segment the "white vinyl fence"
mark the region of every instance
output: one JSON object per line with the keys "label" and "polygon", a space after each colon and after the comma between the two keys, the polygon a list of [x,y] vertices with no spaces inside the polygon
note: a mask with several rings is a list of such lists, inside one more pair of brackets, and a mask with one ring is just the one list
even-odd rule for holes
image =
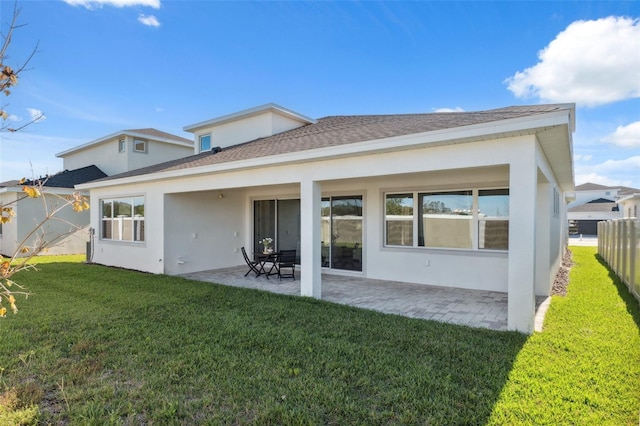
{"label": "white vinyl fence", "polygon": [[636,266],[640,265],[640,221],[633,219],[618,219],[614,220],[603,221],[598,223],[598,253],[608,264],[612,270],[616,273],[627,286],[636,299],[640,302],[640,268]]}

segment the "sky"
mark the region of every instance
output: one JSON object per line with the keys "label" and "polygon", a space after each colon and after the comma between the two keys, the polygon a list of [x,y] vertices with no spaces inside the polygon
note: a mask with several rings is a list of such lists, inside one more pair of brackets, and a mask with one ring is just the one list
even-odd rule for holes
{"label": "sky", "polygon": [[[37,51],[9,96],[0,99],[10,118],[2,126],[17,128],[43,113],[45,117],[17,132],[0,132],[0,181],[52,174],[62,170],[62,160],[54,154],[123,130],[150,127],[192,139],[193,135],[182,130],[185,126],[272,102],[312,118],[336,115],[426,113],[444,111],[476,111],[510,106],[549,103],[576,103],[576,130],[573,136],[575,182],[640,188],[640,2],[636,1],[493,1],[474,2],[272,1],[66,0],[33,1],[21,0],[19,21],[5,58],[5,65],[20,66],[36,47]],[[15,2],[0,0],[0,24],[6,37]]]}

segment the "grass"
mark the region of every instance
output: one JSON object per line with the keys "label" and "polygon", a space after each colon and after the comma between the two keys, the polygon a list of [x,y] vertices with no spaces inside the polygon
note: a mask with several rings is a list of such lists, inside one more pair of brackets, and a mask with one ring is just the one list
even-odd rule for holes
{"label": "grass", "polygon": [[624,289],[595,258],[593,249],[575,248],[572,281],[566,298],[554,297],[545,325],[547,331],[532,336],[457,326],[382,314],[305,298],[291,297],[79,263],[80,259],[58,258],[50,264],[39,258],[40,270],[15,277],[36,294],[20,303],[20,312],[1,321],[0,382],[0,424],[3,418],[1,405],[23,415],[22,423],[83,424],[442,424],[635,424],[640,406],[640,315],[637,303],[625,297]]}

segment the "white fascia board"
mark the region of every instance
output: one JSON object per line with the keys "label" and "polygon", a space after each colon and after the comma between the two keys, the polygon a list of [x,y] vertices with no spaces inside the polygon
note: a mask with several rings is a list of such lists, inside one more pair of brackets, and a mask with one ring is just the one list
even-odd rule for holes
{"label": "white fascia board", "polygon": [[257,115],[270,110],[279,112],[283,115],[287,116],[295,120],[311,124],[315,123],[318,121],[273,103],[263,105],[222,116],[189,125],[183,127],[183,131],[195,133],[200,128],[213,126],[235,121]]}
{"label": "white fascia board", "polygon": [[617,204],[619,204],[632,199],[636,198],[640,198],[640,193],[636,193],[629,195],[614,202]]}
{"label": "white fascia board", "polygon": [[185,142],[167,138],[159,137],[143,133],[126,131],[121,131],[103,137],[55,154],[56,157],[61,157],[104,143],[123,136],[130,136],[134,138],[140,138],[145,140],[154,141],[193,148],[193,144],[191,141]]}
{"label": "white fascia board", "polygon": [[354,143],[332,147],[326,147],[265,157],[261,157],[198,167],[147,174],[91,183],[91,182],[75,186],[79,189],[88,189],[185,177],[263,167],[351,156],[357,156],[388,151],[408,150],[425,146],[434,146],[449,145],[466,142],[484,140],[494,137],[498,138],[506,134],[512,136],[531,134],[536,130],[561,125],[569,125],[566,112],[561,111],[494,122],[484,123],[448,129],[439,130]]}

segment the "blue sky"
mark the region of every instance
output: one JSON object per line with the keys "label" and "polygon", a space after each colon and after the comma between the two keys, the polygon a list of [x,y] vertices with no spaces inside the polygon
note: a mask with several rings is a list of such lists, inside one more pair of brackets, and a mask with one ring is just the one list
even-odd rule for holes
{"label": "blue sky", "polygon": [[[640,1],[500,2],[248,2],[136,0],[22,1],[19,23],[27,24],[15,31],[6,62],[13,67],[25,60],[38,42],[38,51],[9,98],[2,99],[10,116],[9,127],[17,127],[29,121],[31,114],[43,111],[46,118],[16,133],[0,132],[0,181],[61,171],[63,162],[54,154],[125,129],[152,127],[189,138],[183,126],[271,102],[314,118],[332,115],[414,113],[448,110],[471,111],[526,104],[576,102],[577,127],[573,143],[576,184],[587,182],[640,187]],[[0,14],[4,35],[13,10],[13,2],[2,0]]]}

